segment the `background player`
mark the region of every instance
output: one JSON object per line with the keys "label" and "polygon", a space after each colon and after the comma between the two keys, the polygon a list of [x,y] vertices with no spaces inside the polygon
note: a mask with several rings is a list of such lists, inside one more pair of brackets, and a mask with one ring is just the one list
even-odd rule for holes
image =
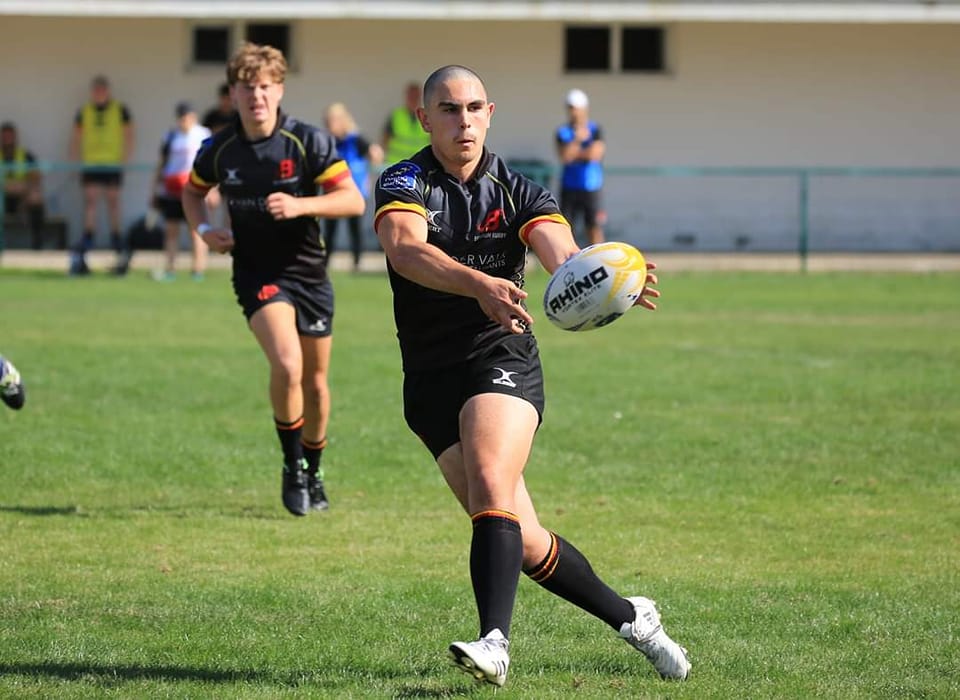
{"label": "background player", "polygon": [[[332,338],[333,290],[326,271],[327,258],[316,219],[361,215],[365,204],[329,133],[289,117],[280,110],[287,65],[282,53],[274,47],[246,44],[234,54],[227,66],[227,78],[240,120],[214,135],[199,152],[181,201],[190,226],[217,253],[233,252],[233,289],[252,330],[270,365],[269,392],[284,461],[282,494],[285,507],[294,515],[305,515],[311,507],[324,510],[328,504],[319,467],[326,436],[330,400],[327,380]],[[207,222],[203,196],[217,183],[228,206],[232,229],[214,228]]]}
{"label": "background player", "polygon": [[[478,641],[452,643],[449,651],[455,664],[475,677],[502,686],[509,666],[508,638],[520,570],[542,586],[600,618],[649,659],[664,678],[685,679],[690,668],[684,651],[664,633],[654,603],[646,598],[622,598],[597,577],[586,558],[567,541],[542,527],[525,486],[523,472],[544,407],[542,370],[522,287],[527,244],[550,272],[579,249],[550,192],[509,170],[501,159],[483,147],[494,109],[477,74],[459,65],[436,70],[424,84],[424,107],[418,112],[432,145],[382,173],[377,185],[375,227],[387,256],[404,371],[404,413],[408,424],[433,454],[448,484],[473,522],[469,567],[481,626]],[[646,287],[638,303],[652,310],[657,291]]]}

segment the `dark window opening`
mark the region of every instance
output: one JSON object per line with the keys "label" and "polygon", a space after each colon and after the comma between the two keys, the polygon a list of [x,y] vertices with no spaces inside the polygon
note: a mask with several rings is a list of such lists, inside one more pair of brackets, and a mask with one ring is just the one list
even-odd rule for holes
{"label": "dark window opening", "polygon": [[289,61],[290,57],[290,24],[249,23],[246,28],[246,39],[251,42],[262,45],[269,45],[281,51]]}
{"label": "dark window opening", "polygon": [[664,46],[664,30],[660,27],[623,27],[621,37],[621,71],[632,71],[661,72],[665,70]]}
{"label": "dark window opening", "polygon": [[568,26],[565,30],[565,56],[564,67],[566,71],[610,71],[610,29],[606,27],[578,27]]}
{"label": "dark window opening", "polygon": [[192,58],[194,63],[213,63],[222,64],[228,59],[230,47],[230,31],[228,27],[194,27],[193,32]]}

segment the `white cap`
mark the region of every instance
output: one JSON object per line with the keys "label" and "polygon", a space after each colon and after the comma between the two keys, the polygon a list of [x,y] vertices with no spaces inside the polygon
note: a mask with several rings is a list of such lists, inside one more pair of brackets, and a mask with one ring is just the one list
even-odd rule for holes
{"label": "white cap", "polygon": [[571,89],[566,96],[566,105],[570,107],[581,108],[586,108],[589,103],[586,93],[579,89]]}

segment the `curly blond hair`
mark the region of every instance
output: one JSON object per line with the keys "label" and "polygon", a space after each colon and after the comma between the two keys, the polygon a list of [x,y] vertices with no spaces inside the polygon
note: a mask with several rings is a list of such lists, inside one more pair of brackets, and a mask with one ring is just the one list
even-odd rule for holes
{"label": "curly blond hair", "polygon": [[231,57],[226,67],[227,81],[229,85],[234,85],[239,82],[249,83],[255,81],[260,76],[264,74],[277,83],[284,83],[287,70],[287,62],[281,51],[271,46],[245,42]]}

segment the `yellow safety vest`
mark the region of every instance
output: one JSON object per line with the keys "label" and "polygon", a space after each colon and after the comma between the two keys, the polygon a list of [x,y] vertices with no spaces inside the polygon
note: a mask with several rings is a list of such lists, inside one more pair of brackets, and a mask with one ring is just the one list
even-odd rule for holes
{"label": "yellow safety vest", "polygon": [[390,165],[410,157],[430,143],[429,134],[424,131],[418,119],[405,108],[401,107],[394,110],[391,116],[391,136],[387,145],[385,157],[385,165]]}
{"label": "yellow safety vest", "polygon": [[27,165],[26,150],[18,145],[15,149],[12,160],[8,162],[14,165],[14,168],[6,172],[6,178],[13,180],[24,180],[27,174],[30,169]]}
{"label": "yellow safety vest", "polygon": [[84,106],[81,119],[82,135],[82,158],[84,163],[95,165],[118,165],[124,161],[124,140],[123,109],[119,102],[111,100],[104,109],[98,110],[92,102]]}

